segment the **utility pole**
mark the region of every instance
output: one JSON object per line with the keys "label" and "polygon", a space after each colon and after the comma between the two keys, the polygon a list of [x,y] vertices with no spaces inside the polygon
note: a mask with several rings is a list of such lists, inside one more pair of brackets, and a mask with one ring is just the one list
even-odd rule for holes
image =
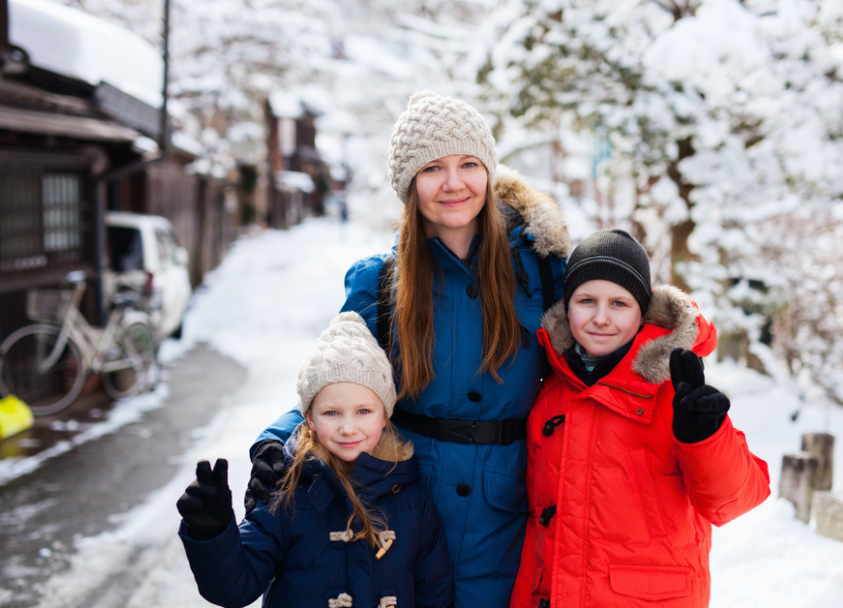
{"label": "utility pole", "polygon": [[166,156],[169,145],[170,136],[168,110],[169,56],[170,7],[170,0],[164,0],[163,15],[162,55],[163,63],[162,102],[160,112],[160,129],[159,133],[160,139],[159,143],[160,153],[161,157]]}

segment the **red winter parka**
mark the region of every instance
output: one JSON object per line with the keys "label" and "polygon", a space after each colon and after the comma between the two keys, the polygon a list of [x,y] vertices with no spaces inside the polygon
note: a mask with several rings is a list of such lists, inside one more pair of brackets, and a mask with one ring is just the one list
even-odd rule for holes
{"label": "red winter parka", "polygon": [[656,288],[642,327],[626,356],[610,372],[589,388],[574,374],[562,353],[574,345],[563,301],[556,304],[544,317],[538,337],[547,351],[554,373],[543,385],[529,418],[527,486],[529,505],[527,534],[511,603],[511,608],[581,608],[642,607],[701,608],[709,605],[711,525],[722,525],[762,503],[770,493],[767,464],[749,451],[743,433],[734,429],[728,416],[713,436],[697,443],[682,444],[672,434],[672,386],[669,373],[669,355],[676,346],[693,350],[702,357],[712,352],[716,342],[715,328],[699,314],[695,304],[680,290],[667,286]]}

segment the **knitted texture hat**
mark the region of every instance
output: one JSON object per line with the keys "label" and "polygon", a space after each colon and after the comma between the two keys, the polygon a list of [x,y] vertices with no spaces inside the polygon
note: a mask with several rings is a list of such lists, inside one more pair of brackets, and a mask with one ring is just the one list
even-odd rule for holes
{"label": "knitted texture hat", "polygon": [[360,315],[355,312],[345,312],[336,316],[318,338],[314,347],[304,360],[298,372],[297,389],[300,399],[300,412],[305,415],[317,393],[328,384],[340,382],[352,382],[368,388],[374,392],[384,404],[387,416],[391,416],[396,399],[396,394],[392,367],[386,355]]}
{"label": "knitted texture hat", "polygon": [[497,163],[494,138],[488,125],[483,117],[475,108],[457,98],[441,96],[431,91],[420,91],[411,96],[407,108],[399,117],[393,128],[390,145],[389,162],[389,176],[392,188],[401,201],[407,203],[410,183],[421,168],[439,158],[454,154],[463,154],[475,156],[482,161],[489,175],[490,183],[494,183],[494,176]]}
{"label": "knitted texture hat", "polygon": [[566,309],[575,290],[581,285],[591,280],[606,280],[617,284],[629,291],[639,304],[642,314],[646,313],[652,296],[649,259],[643,247],[627,232],[616,229],[595,232],[582,241],[574,250],[568,258],[564,282],[564,298]]}

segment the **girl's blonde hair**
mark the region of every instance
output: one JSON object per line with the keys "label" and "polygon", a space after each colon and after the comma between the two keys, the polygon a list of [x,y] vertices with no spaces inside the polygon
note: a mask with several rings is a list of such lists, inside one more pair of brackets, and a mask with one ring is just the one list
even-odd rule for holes
{"label": "girl's blonde hair", "polygon": [[[309,459],[318,458],[325,462],[334,473],[344,488],[351,502],[353,510],[346,523],[346,532],[349,542],[364,539],[373,547],[380,547],[379,534],[387,530],[387,523],[381,513],[363,503],[357,495],[351,482],[351,474],[355,463],[343,461],[332,454],[320,444],[315,432],[305,423],[301,423],[297,430],[297,446],[293,461],[278,484],[274,500],[270,509],[273,514],[280,508],[293,510],[295,503],[295,490],[299,483],[305,462]],[[388,462],[396,463],[409,459],[412,454],[412,444],[401,439],[387,417],[381,437],[371,455],[377,458]],[[359,522],[360,528],[356,533],[351,529],[355,521]]]}
{"label": "girl's blonde hair", "polygon": [[[397,348],[389,349],[390,358],[397,358],[400,381],[399,398],[407,397],[414,398],[433,380],[434,314],[433,298],[435,265],[425,235],[414,178],[405,207],[399,236],[395,311],[390,322],[397,333]],[[482,313],[483,340],[481,372],[489,371],[497,381],[501,382],[498,370],[508,358],[517,354],[521,339],[521,327],[515,308],[515,280],[505,219],[495,200],[493,183],[487,180],[486,201],[478,216],[481,239],[478,251],[480,296]]]}

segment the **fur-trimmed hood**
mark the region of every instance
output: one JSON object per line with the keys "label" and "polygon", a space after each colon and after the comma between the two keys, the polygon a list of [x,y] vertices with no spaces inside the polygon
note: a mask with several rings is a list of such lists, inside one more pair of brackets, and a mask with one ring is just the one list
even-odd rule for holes
{"label": "fur-trimmed hood", "polygon": [[[660,384],[670,379],[669,362],[670,353],[676,348],[691,349],[714,338],[714,327],[702,317],[696,305],[690,297],[676,287],[665,285],[654,288],[650,305],[644,317],[644,322],[670,331],[643,344],[635,356],[631,369],[652,384]],[[564,301],[560,300],[542,316],[542,327],[546,332],[553,350],[560,355],[574,345],[575,341],[571,332]]]}
{"label": "fur-trimmed hood", "polygon": [[519,214],[527,226],[527,230],[534,239],[534,248],[537,253],[545,257],[552,254],[562,258],[567,257],[571,250],[571,239],[568,232],[564,216],[557,202],[547,193],[539,191],[527,184],[523,177],[515,170],[504,165],[497,165],[494,191],[497,199]]}

